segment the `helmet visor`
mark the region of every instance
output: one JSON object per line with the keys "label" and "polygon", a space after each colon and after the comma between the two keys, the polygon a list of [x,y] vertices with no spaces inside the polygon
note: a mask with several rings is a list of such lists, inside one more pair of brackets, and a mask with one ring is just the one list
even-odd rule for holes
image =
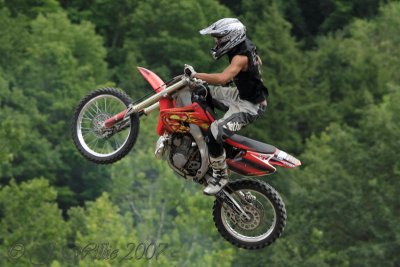
{"label": "helmet visor", "polygon": [[215,45],[215,49],[217,49],[221,47],[221,40],[218,38],[214,37]]}

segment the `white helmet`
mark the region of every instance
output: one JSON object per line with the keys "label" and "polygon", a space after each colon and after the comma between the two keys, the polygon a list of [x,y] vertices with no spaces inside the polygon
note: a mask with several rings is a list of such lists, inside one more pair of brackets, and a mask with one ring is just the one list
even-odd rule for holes
{"label": "white helmet", "polygon": [[239,44],[243,42],[246,38],[246,28],[238,19],[234,18],[223,18],[214,23],[208,27],[200,31],[200,34],[205,35],[209,34],[216,39],[216,46],[212,50],[212,55],[214,59],[218,59],[225,54],[230,50]]}

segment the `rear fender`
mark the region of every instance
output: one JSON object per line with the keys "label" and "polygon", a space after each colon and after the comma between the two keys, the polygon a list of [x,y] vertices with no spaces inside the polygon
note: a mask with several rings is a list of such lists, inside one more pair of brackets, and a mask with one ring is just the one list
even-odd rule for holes
{"label": "rear fender", "polygon": [[270,163],[273,165],[279,166],[287,168],[292,168],[296,167],[301,166],[301,161],[293,156],[281,150],[277,149],[276,150],[273,156],[270,160]]}
{"label": "rear fender", "polygon": [[[242,175],[249,176],[262,176],[272,174],[276,171],[276,166],[287,168],[293,168],[301,165],[300,160],[273,146],[245,138],[241,137],[234,140],[226,139],[226,143],[236,149],[239,153],[234,153],[227,158],[227,163],[230,169]],[[236,142],[242,140],[243,144]]]}
{"label": "rear fender", "polygon": [[270,160],[274,154],[264,154],[257,152],[251,151],[247,151],[242,153],[238,156],[232,159],[227,159],[227,163],[230,169],[235,172],[241,175],[248,176],[263,176],[273,174],[276,170],[276,168],[270,164]]}

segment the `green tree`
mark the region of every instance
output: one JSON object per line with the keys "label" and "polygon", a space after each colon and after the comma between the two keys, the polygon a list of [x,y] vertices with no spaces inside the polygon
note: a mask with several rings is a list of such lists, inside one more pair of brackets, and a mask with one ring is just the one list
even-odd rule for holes
{"label": "green tree", "polygon": [[302,181],[293,185],[293,198],[302,200],[291,203],[292,216],[296,223],[292,226],[292,230],[289,241],[298,253],[291,265],[302,266],[331,266],[335,265],[346,266],[375,266],[381,264],[385,266],[397,266],[400,260],[396,251],[399,247],[398,226],[396,222],[399,215],[397,207],[399,191],[398,178],[398,165],[395,155],[399,145],[395,138],[399,133],[398,122],[399,118],[398,114],[399,87],[393,87],[394,92],[386,96],[382,104],[367,109],[357,129],[335,124],[319,137],[312,137],[302,158],[306,166],[300,175]]}
{"label": "green tree", "polygon": [[48,178],[54,181],[54,176],[50,174],[55,171],[54,167],[58,164],[59,157],[56,152],[51,149],[51,145],[39,132],[35,127],[39,121],[43,121],[43,117],[36,108],[34,102],[23,94],[22,90],[15,88],[9,89],[10,82],[4,82],[0,90],[1,102],[0,125],[2,126],[0,131],[2,156],[4,160],[1,161],[0,167],[1,183],[6,184],[12,177],[19,181],[26,179],[25,173],[31,178],[45,174],[49,175]]}
{"label": "green tree", "polygon": [[19,149],[19,144],[23,138],[23,127],[20,127],[18,122],[15,119],[17,115],[15,114],[14,110],[7,108],[5,103],[7,98],[9,97],[8,82],[1,68],[0,69],[0,132],[0,163],[1,161],[0,170],[0,174],[2,177],[2,170],[4,170],[5,165],[12,161],[13,157],[13,150]]}
{"label": "green tree", "polygon": [[[58,251],[53,247],[65,247],[66,245],[68,230],[67,225],[64,221],[55,201],[57,194],[55,190],[49,186],[49,182],[46,179],[43,178],[21,183],[19,186],[15,181],[11,181],[9,185],[1,188],[0,193],[0,234],[1,238],[0,255],[0,262],[1,266],[14,266],[21,263],[25,266],[30,266],[34,264],[48,264],[55,258],[59,256]],[[18,249],[22,249],[23,255],[17,253]]]}
{"label": "green tree", "polygon": [[320,38],[319,43],[319,49],[310,54],[312,63],[311,69],[315,72],[311,76],[313,83],[313,90],[320,93],[320,97],[325,99],[325,103],[330,109],[320,109],[318,118],[319,124],[318,128],[322,129],[331,121],[342,120],[351,125],[356,125],[363,112],[363,108],[381,101],[383,95],[388,92],[388,83],[399,82],[399,76],[396,70],[399,63],[395,48],[400,44],[395,32],[400,26],[398,14],[400,14],[400,5],[396,3],[382,8],[381,14],[373,21],[365,21],[357,20],[344,31],[331,36]]}
{"label": "green tree", "polygon": [[15,152],[12,163],[13,167],[5,177],[14,177],[19,180],[26,180],[36,176],[44,175],[56,185],[59,190],[59,200],[63,208],[82,202],[86,199],[92,199],[103,191],[107,184],[107,174],[104,168],[99,168],[87,162],[83,162],[70,141],[70,122],[74,108],[86,93],[107,81],[107,66],[104,60],[106,52],[102,45],[102,39],[95,34],[93,25],[84,21],[79,25],[71,24],[64,13],[53,13],[45,16],[41,15],[31,22],[31,33],[25,40],[29,40],[22,49],[24,57],[18,57],[19,62],[15,62],[14,76],[10,96],[15,96],[22,91],[19,97],[10,99],[8,103],[25,114],[19,123],[24,123],[25,131],[28,138],[24,140],[20,150]]}
{"label": "green tree", "polygon": [[[93,202],[86,202],[85,208],[73,208],[69,210],[69,214],[70,218],[69,223],[73,233],[73,239],[74,245],[71,252],[76,266],[132,266],[132,260],[126,260],[130,257],[124,257],[130,253],[131,244],[139,244],[136,231],[132,226],[132,218],[129,214],[121,215],[118,208],[110,201],[107,192],[102,195]],[[146,261],[135,261],[134,266],[145,266]]]}
{"label": "green tree", "polygon": [[28,16],[30,19],[35,18],[38,14],[43,13],[50,13],[59,11],[61,9],[59,4],[57,0],[35,0],[27,2],[28,1],[18,0],[13,1],[9,0],[4,0],[4,6],[8,8],[13,16],[24,15]]}
{"label": "green tree", "polygon": [[188,63],[203,71],[214,70],[222,66],[212,61],[208,53],[212,45],[212,39],[199,36],[198,31],[220,18],[229,16],[229,10],[214,0],[209,0],[198,3],[189,0],[173,1],[168,0],[160,1],[126,1],[116,4],[112,1],[103,0],[90,6],[80,1],[64,1],[64,5],[74,20],[87,19],[96,24],[98,32],[103,34],[108,51],[108,61],[113,71],[113,77],[117,84],[135,96],[140,96],[142,92],[138,93],[137,88],[145,86],[141,77],[137,76],[136,64],[152,69],[161,77],[166,80],[182,73],[184,64]]}
{"label": "green tree", "polygon": [[0,23],[3,25],[0,29],[0,52],[2,56],[0,58],[0,67],[4,73],[4,77],[8,81],[2,85],[1,90],[4,90],[10,86],[12,87],[14,83],[15,70],[23,59],[25,58],[26,47],[29,42],[28,22],[23,16],[12,18],[10,12],[7,8],[0,7]]}
{"label": "green tree", "polygon": [[[398,24],[399,4],[392,4],[382,8],[380,15],[371,21],[357,20],[344,31],[319,40],[319,49],[308,54],[312,64],[308,63],[311,95],[308,102],[317,101],[319,108],[306,116],[309,134],[314,133],[306,148],[305,153],[299,156],[305,166],[302,171],[283,173],[293,180],[289,184],[290,192],[287,196],[288,223],[284,236],[269,249],[268,258],[258,253],[259,259],[255,266],[264,266],[268,264],[272,266],[372,266],[377,265],[396,266],[399,261],[397,254],[393,253],[399,246],[397,231],[398,227],[394,223],[398,214],[396,206],[398,199],[397,170],[396,153],[398,145],[395,136],[398,132],[397,122],[399,118],[397,109],[398,93],[398,74],[395,70],[398,65],[395,46],[398,42],[395,28]],[[238,253],[236,266],[249,265],[252,261],[252,256]]]}

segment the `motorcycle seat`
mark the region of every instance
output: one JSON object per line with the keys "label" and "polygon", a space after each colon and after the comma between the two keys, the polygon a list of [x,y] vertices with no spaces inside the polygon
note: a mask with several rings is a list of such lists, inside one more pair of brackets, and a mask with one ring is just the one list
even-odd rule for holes
{"label": "motorcycle seat", "polygon": [[275,147],[271,145],[254,140],[247,137],[235,134],[234,134],[230,136],[224,141],[231,145],[234,145],[229,140],[233,141],[235,144],[236,142],[235,146],[237,146],[240,148],[248,148],[259,153],[270,154],[274,153],[276,151],[276,147]]}

